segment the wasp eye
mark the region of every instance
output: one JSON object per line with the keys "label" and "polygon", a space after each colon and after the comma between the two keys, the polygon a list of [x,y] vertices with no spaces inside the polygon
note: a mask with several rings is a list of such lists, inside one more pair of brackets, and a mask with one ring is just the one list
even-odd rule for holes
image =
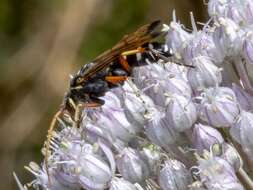
{"label": "wasp eye", "polygon": [[79,84],[83,82],[84,80],[84,78],[80,77],[79,76],[76,80],[76,83]]}

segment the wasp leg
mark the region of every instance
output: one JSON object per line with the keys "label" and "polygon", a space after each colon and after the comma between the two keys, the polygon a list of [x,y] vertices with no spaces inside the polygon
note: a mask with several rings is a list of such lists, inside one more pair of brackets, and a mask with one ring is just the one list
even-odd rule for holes
{"label": "wasp leg", "polygon": [[127,76],[106,76],[105,79],[106,81],[115,85],[126,80],[127,78]]}
{"label": "wasp leg", "polygon": [[75,109],[74,121],[73,126],[73,127],[78,128],[80,127],[81,113],[81,108],[83,107],[83,103],[82,105],[81,103],[77,105]]}
{"label": "wasp leg", "polygon": [[130,72],[130,67],[128,63],[125,58],[121,55],[120,57],[119,55],[119,62],[125,71],[126,70],[128,72]]}
{"label": "wasp leg", "polygon": [[130,72],[130,67],[128,63],[124,57],[126,56],[133,55],[138,53],[142,53],[145,52],[145,49],[141,47],[138,48],[134,50],[131,50],[123,52],[121,54],[119,57],[119,62],[124,69],[128,72]]}
{"label": "wasp leg", "polygon": [[141,53],[145,52],[145,48],[141,47],[136,48],[138,49],[126,51],[121,53],[121,56],[125,56],[132,55],[139,53]]}
{"label": "wasp leg", "polygon": [[87,103],[83,103],[82,106],[85,108],[96,108],[101,106],[101,104],[96,102],[91,102]]}
{"label": "wasp leg", "polygon": [[117,72],[116,71],[115,69],[115,73],[118,73],[121,72],[122,74],[123,75],[115,76],[107,76],[106,75],[105,80],[108,82],[115,85],[126,80],[127,78],[128,73],[130,72],[131,68],[126,59],[125,60],[125,56],[133,55],[138,53],[142,53],[146,50],[144,48],[140,47],[134,50],[131,50],[123,52],[121,54],[119,57],[119,62],[120,64],[127,73],[124,73],[124,77],[123,74],[122,70],[117,70]]}
{"label": "wasp leg", "polygon": [[54,116],[51,122],[48,132],[47,138],[45,144],[45,163],[46,171],[48,178],[49,186],[51,183],[51,181],[49,171],[49,160],[48,160],[51,153],[49,149],[50,149],[50,143],[53,136],[53,132],[55,127],[56,127],[57,118],[62,114],[62,110],[59,110]]}

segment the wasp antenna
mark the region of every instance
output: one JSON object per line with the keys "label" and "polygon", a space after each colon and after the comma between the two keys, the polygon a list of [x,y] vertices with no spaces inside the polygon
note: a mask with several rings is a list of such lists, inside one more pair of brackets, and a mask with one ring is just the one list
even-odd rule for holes
{"label": "wasp antenna", "polygon": [[148,27],[148,31],[147,29],[148,33],[149,33],[153,31],[160,25],[161,21],[162,20],[156,20],[152,22],[151,22]]}
{"label": "wasp antenna", "polygon": [[151,34],[152,38],[155,38],[161,35],[163,32],[159,31],[155,32],[152,32]]}
{"label": "wasp antenna", "polygon": [[164,33],[164,31],[157,29],[161,24],[161,20],[155,20],[157,21],[153,21],[148,27],[147,32],[152,38],[155,38],[159,36]]}

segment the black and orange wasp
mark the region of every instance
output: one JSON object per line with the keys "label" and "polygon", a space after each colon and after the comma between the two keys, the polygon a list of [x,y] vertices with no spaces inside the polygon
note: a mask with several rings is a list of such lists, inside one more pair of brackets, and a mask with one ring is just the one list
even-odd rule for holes
{"label": "black and orange wasp", "polygon": [[[98,98],[102,96],[110,89],[120,84],[127,79],[127,77],[131,76],[131,67],[140,66],[146,63],[145,61],[141,61],[141,59],[147,57],[154,59],[151,49],[159,50],[161,52],[169,54],[166,46],[161,43],[151,41],[163,33],[161,29],[159,32],[158,28],[162,22],[158,20],[140,27],[134,32],[128,35],[126,35],[114,46],[97,57],[91,62],[84,65],[76,74],[71,77],[70,82],[69,89],[65,95],[64,100],[59,111],[55,115],[48,131],[47,141],[45,143],[45,163],[48,176],[49,178],[48,163],[48,158],[50,154],[49,149],[53,131],[58,117],[66,111],[77,123],[78,117],[76,106],[81,104],[82,108],[97,107],[103,104],[103,100]],[[133,56],[137,59],[135,61]]]}
{"label": "black and orange wasp", "polygon": [[[103,101],[99,97],[104,95],[105,92],[123,82],[127,77],[131,75],[131,69],[133,66],[137,66],[141,64],[141,62],[136,60],[137,61],[130,60],[128,59],[133,59],[133,56],[138,55],[140,60],[141,55],[148,55],[151,40],[159,36],[162,32],[156,30],[160,24],[160,21],[155,21],[141,27],[136,31],[132,34],[126,35],[114,46],[97,57],[90,63],[86,64],[71,78],[70,83],[69,91],[66,93],[63,104],[63,108],[71,112],[71,106],[68,101],[72,99],[75,104],[82,103],[84,107],[95,107],[103,104]],[[155,46],[163,46],[157,43],[156,42]]]}

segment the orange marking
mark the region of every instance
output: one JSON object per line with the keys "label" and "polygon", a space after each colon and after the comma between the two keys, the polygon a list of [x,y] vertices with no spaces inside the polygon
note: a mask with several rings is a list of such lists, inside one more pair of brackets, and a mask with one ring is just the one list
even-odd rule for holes
{"label": "orange marking", "polygon": [[145,48],[141,47],[139,47],[136,49],[140,52],[138,53],[142,53],[145,52]]}
{"label": "orange marking", "polygon": [[128,78],[125,76],[106,76],[105,79],[106,81],[112,83],[112,84],[116,84],[120,82],[124,81]]}
{"label": "orange marking", "polygon": [[130,71],[130,67],[128,63],[123,56],[133,55],[138,53],[142,53],[145,52],[145,48],[141,47],[138,47],[137,49],[126,51],[121,53],[121,55],[119,57],[119,61],[123,68],[128,72]]}
{"label": "orange marking", "polygon": [[82,107],[87,108],[95,108],[101,106],[101,104],[95,102],[91,102],[89,103],[84,103],[83,102]]}
{"label": "orange marking", "polygon": [[130,71],[130,67],[128,63],[124,58],[123,56],[119,56],[119,62],[124,69],[128,72]]}

